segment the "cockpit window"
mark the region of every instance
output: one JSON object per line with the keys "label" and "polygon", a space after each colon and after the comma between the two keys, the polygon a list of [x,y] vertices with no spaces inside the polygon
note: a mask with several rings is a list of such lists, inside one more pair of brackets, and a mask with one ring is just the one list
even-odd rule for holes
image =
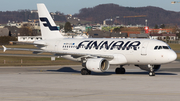
{"label": "cockpit window", "polygon": [[172,47],[168,46],[169,49],[172,49],[170,48]]}
{"label": "cockpit window", "polygon": [[154,50],[158,49],[158,46],[155,46]]}
{"label": "cockpit window", "polygon": [[162,49],[162,46],[160,46],[159,45],[158,50]]}
{"label": "cockpit window", "polygon": [[170,49],[172,49],[168,46],[156,46],[155,45],[154,50],[167,49],[165,50]]}
{"label": "cockpit window", "polygon": [[167,46],[163,46],[163,49],[169,49],[169,47]]}

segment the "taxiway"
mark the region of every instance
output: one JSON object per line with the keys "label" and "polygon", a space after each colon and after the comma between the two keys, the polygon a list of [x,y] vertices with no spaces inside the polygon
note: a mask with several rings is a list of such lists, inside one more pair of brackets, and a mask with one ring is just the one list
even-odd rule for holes
{"label": "taxiway", "polygon": [[174,63],[163,65],[160,70],[156,72],[156,77],[149,77],[148,72],[140,70],[138,67],[130,66],[125,66],[126,70],[126,74],[120,75],[115,74],[114,71],[117,66],[112,66],[107,73],[92,73],[92,75],[85,76],[80,74],[81,66],[24,66],[0,67],[0,101],[153,101],[179,101],[180,97],[180,62],[174,62]]}

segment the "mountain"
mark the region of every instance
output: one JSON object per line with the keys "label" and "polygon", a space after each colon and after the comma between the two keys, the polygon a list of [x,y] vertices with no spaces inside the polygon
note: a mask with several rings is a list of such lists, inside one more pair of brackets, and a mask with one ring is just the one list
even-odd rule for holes
{"label": "mountain", "polygon": [[[150,26],[155,26],[156,24],[159,25],[163,24],[168,25],[166,24],[180,25],[180,12],[168,11],[158,7],[149,6],[147,7],[126,7],[120,6],[116,4],[103,4],[90,8],[82,8],[79,12],[79,13],[74,15],[74,16],[79,18],[82,19],[96,22],[97,23],[102,23],[104,20],[113,19],[114,22],[120,24],[134,24],[132,25],[140,24],[145,25],[145,20],[147,19],[149,27]],[[142,16],[139,16],[140,15]]]}

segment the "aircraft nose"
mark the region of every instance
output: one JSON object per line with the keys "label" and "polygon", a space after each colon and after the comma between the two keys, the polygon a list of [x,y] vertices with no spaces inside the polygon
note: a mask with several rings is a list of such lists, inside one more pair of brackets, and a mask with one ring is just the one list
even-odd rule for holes
{"label": "aircraft nose", "polygon": [[177,55],[174,51],[171,51],[170,55],[169,53],[169,60],[171,61],[175,61],[177,57]]}

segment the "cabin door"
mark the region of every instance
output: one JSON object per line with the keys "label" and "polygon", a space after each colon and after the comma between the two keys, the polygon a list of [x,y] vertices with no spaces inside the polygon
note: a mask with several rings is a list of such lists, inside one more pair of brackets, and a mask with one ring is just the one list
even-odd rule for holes
{"label": "cabin door", "polygon": [[147,51],[148,43],[150,42],[147,42],[143,43],[143,44],[141,48],[141,55],[147,55]]}

